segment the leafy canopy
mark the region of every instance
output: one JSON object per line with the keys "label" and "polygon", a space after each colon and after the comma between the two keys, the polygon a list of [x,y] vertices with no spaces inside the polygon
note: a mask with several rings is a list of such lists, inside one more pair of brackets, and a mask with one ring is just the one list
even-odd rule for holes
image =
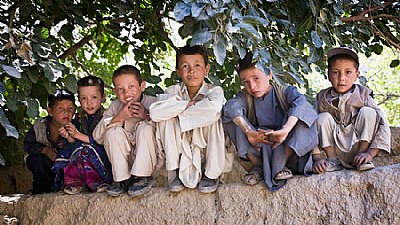
{"label": "leafy canopy", "polygon": [[[15,142],[20,143],[24,134],[31,125],[33,119],[39,115],[40,108],[46,108],[47,95],[60,87],[76,91],[76,80],[89,74],[100,76],[111,86],[111,73],[118,65],[127,61],[125,57],[129,55],[133,57],[132,63],[140,68],[145,80],[152,85],[146,90],[148,94],[155,95],[162,92],[164,87],[175,83],[179,80],[174,72],[174,65],[167,60],[178,46],[172,31],[179,28],[179,36],[192,45],[203,44],[207,46],[211,55],[212,68],[208,81],[223,86],[226,98],[230,98],[241,88],[235,72],[236,62],[248,50],[252,51],[261,68],[270,68],[273,72],[275,81],[303,86],[311,97],[315,93],[304,75],[312,72],[312,66],[323,75],[326,68],[326,48],[343,44],[351,45],[360,52],[368,56],[374,53],[381,54],[384,46],[394,49],[400,50],[399,24],[400,6],[399,1],[356,1],[350,0],[338,1],[302,0],[298,1],[248,0],[191,0],[175,1],[137,0],[115,1],[108,0],[98,1],[44,0],[0,0],[0,142],[4,144],[0,148],[0,152],[9,161],[13,158]],[[387,67],[399,68],[399,58],[397,54]],[[3,159],[0,154],[0,164],[5,164]],[[158,71],[171,71],[167,75]]]}

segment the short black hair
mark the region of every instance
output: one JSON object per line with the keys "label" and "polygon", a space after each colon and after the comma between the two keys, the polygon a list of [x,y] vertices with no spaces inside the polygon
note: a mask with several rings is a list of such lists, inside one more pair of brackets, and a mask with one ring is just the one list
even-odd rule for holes
{"label": "short black hair", "polygon": [[80,79],[77,83],[78,87],[78,95],[80,94],[79,92],[79,88],[81,87],[90,86],[94,86],[98,87],[101,94],[104,95],[104,81],[100,78],[95,76],[89,75],[91,76],[84,77]]}
{"label": "short black hair", "polygon": [[179,48],[176,53],[176,68],[178,68],[179,62],[180,57],[184,55],[194,55],[198,54],[202,56],[205,64],[207,67],[208,63],[208,54],[207,50],[204,46],[200,45],[193,45],[195,46],[186,45],[186,46]]}
{"label": "short black hair", "polygon": [[48,107],[51,108],[58,102],[64,100],[70,100],[75,106],[75,99],[74,94],[70,91],[66,89],[57,89],[55,93],[53,94],[49,94],[48,99]]}
{"label": "short black hair", "polygon": [[354,66],[358,71],[359,67],[359,62],[349,55],[345,54],[338,54],[333,56],[328,59],[328,70],[330,70],[331,66],[334,62],[335,61],[340,59],[344,59],[353,61],[354,65]]}
{"label": "short black hair", "polygon": [[143,80],[140,73],[139,69],[132,65],[125,65],[121,66],[117,69],[114,72],[112,78],[112,79],[114,83],[114,79],[119,76],[125,74],[129,74],[134,75],[139,84],[141,84]]}

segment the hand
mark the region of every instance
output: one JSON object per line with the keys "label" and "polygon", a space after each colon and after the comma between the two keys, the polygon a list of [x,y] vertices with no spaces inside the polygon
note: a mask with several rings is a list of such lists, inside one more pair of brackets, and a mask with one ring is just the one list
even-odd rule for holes
{"label": "hand", "polygon": [[188,109],[189,108],[198,102],[200,100],[191,100],[187,105],[185,109]]}
{"label": "hand", "polygon": [[260,145],[258,144],[269,144],[269,145],[273,144],[271,141],[266,138],[265,133],[267,131],[260,129],[256,130],[258,131],[252,130],[250,129],[245,133],[247,137],[248,140],[255,149],[259,151],[260,149]]}
{"label": "hand", "polygon": [[133,117],[141,119],[147,120],[149,119],[148,112],[145,108],[141,102],[132,102],[129,109],[132,114]]}
{"label": "hand", "polygon": [[76,129],[75,125],[70,122],[68,123],[64,126],[65,129],[72,138],[76,138],[76,135],[80,132]]}
{"label": "hand", "polygon": [[65,128],[65,126],[63,126],[59,128],[59,132],[60,136],[64,138],[68,138],[69,137],[69,133],[68,132]]}
{"label": "hand", "polygon": [[289,133],[289,132],[283,129],[275,131],[273,130],[269,130],[265,132],[266,139],[273,143],[272,148],[276,148],[277,147],[284,141],[285,141]]}
{"label": "hand", "polygon": [[328,168],[328,161],[324,159],[320,159],[313,163],[313,172],[318,174],[326,172]]}
{"label": "hand", "polygon": [[373,158],[369,152],[367,151],[368,152],[358,153],[354,158],[354,162],[353,160],[354,165],[358,166],[359,165],[369,162],[373,160]]}
{"label": "hand", "polygon": [[57,150],[54,148],[48,147],[44,147],[41,152],[43,154],[47,156],[51,161],[55,161],[57,154]]}

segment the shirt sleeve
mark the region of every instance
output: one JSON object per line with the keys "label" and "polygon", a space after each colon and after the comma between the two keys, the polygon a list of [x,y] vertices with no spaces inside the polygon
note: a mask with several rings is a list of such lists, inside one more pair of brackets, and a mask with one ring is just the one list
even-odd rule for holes
{"label": "shirt sleeve", "polygon": [[[107,129],[111,127],[109,125],[114,116],[116,116],[118,112],[118,102],[114,101],[110,104],[109,108],[104,112],[104,113],[102,118],[97,125],[93,132],[93,137],[94,141],[101,145],[105,144],[104,143],[104,136]],[[124,124],[120,123],[115,123],[117,124],[113,124],[113,126],[121,126]]]}
{"label": "shirt sleeve", "polygon": [[41,154],[41,152],[45,146],[44,144],[37,142],[35,132],[32,126],[26,134],[24,140],[24,150],[29,154]]}
{"label": "shirt sleeve", "polygon": [[305,96],[302,94],[298,92],[297,88],[293,86],[289,86],[284,93],[288,104],[290,107],[287,113],[288,113],[288,117],[293,116],[304,122],[308,127],[312,127],[311,126],[317,118],[318,116],[316,111],[311,104],[307,101]]}
{"label": "shirt sleeve", "polygon": [[227,123],[233,121],[234,118],[239,117],[243,117],[243,118],[247,117],[247,113],[248,109],[246,96],[242,93],[238,93],[235,97],[229,100],[228,101],[225,105],[223,109],[223,116],[222,121],[223,123]]}

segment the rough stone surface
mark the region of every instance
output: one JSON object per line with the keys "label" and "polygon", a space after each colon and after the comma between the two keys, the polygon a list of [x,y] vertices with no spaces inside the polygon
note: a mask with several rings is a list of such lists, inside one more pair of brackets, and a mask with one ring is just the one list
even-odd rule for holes
{"label": "rough stone surface", "polygon": [[255,186],[248,186],[238,183],[221,185],[214,194],[202,194],[196,189],[187,189],[177,194],[170,193],[166,188],[160,187],[154,188],[143,197],[129,198],[126,194],[119,197],[110,197],[103,193],[87,193],[71,196],[60,193],[31,196],[26,195],[4,196],[0,199],[0,213],[8,216],[17,218],[21,224],[217,224],[221,225],[226,224],[400,224],[400,218],[398,214],[400,210],[400,163],[388,166],[378,167],[373,170],[362,172],[346,170],[308,177],[296,176],[292,179],[280,190],[274,193],[269,192],[261,183]]}

